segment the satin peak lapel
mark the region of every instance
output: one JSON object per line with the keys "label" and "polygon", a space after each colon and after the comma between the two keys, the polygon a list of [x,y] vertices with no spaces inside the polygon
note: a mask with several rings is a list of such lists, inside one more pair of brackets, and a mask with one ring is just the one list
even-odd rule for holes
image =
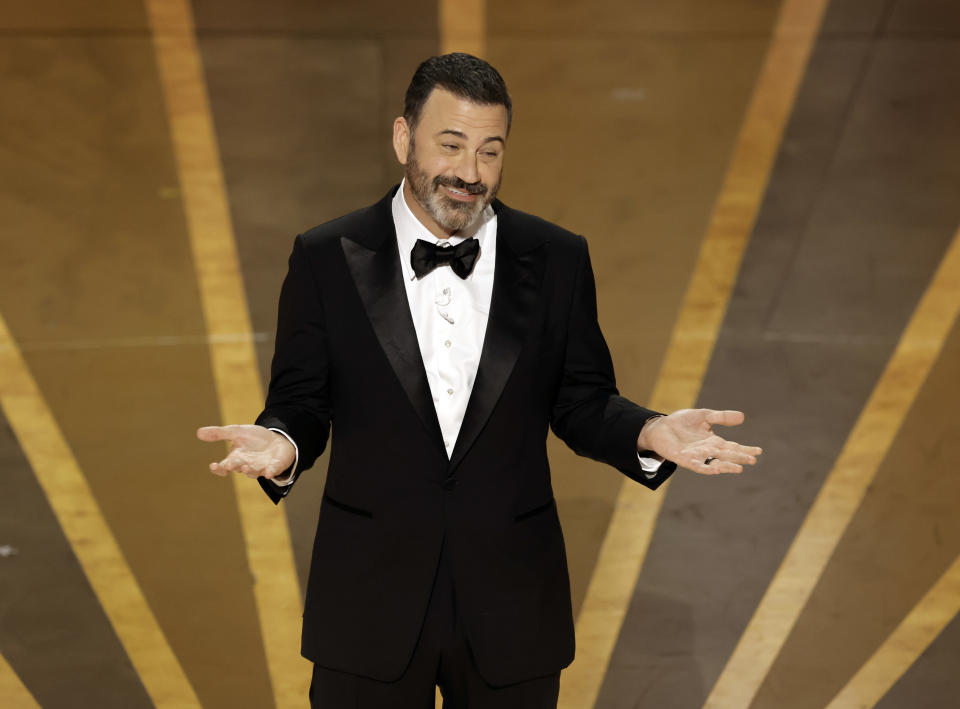
{"label": "satin peak lapel", "polygon": [[484,427],[502,393],[508,379],[513,370],[529,329],[541,286],[547,256],[548,242],[541,242],[529,250],[511,237],[508,215],[498,210],[498,240],[491,308],[475,382],[451,458],[449,475],[462,460]]}
{"label": "satin peak lapel", "polygon": [[387,230],[387,238],[380,239],[372,246],[341,236],[341,244],[353,279],[379,343],[412,405],[430,436],[445,455],[442,435],[424,367],[402,277],[396,238],[391,219],[378,227]]}

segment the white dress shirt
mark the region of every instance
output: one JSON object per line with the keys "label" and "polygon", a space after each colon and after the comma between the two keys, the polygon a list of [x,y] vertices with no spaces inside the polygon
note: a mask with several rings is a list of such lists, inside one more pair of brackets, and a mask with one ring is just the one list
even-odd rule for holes
{"label": "white dress shirt", "polygon": [[[493,286],[497,229],[497,216],[489,205],[468,231],[443,239],[436,238],[413,214],[406,202],[402,183],[392,202],[392,206],[404,283],[422,358],[448,457],[452,454],[476,377],[488,319]],[[430,243],[452,247],[471,237],[476,238],[481,246],[473,271],[463,280],[449,266],[440,266],[417,280],[409,256],[417,240],[422,239]]]}
{"label": "white dress shirt", "polygon": [[[398,244],[403,280],[425,370],[448,458],[452,454],[476,377],[490,310],[497,243],[497,216],[489,205],[470,228],[445,239],[436,238],[413,214],[404,198],[404,182],[392,199],[392,212]],[[410,254],[417,240],[452,247],[471,237],[479,241],[480,251],[473,270],[464,280],[457,276],[449,266],[443,265],[417,280],[410,261]],[[649,477],[658,470],[663,459],[642,457],[638,454],[642,468]],[[299,455],[289,476],[273,482],[282,485],[292,482]],[[286,436],[296,448],[296,443],[281,430],[271,429]]]}

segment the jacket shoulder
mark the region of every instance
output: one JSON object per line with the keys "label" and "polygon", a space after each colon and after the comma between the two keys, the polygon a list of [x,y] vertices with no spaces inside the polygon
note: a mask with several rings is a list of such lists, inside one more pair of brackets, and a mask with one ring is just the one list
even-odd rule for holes
{"label": "jacket shoulder", "polygon": [[346,237],[357,241],[370,248],[375,248],[394,230],[392,216],[391,201],[398,186],[394,186],[384,197],[374,204],[354,211],[316,226],[304,232],[297,237],[308,252],[325,252],[331,248],[337,248],[341,238]]}
{"label": "jacket shoulder", "polygon": [[586,248],[586,238],[566,229],[541,217],[509,207],[498,201],[496,207],[499,225],[498,232],[502,230],[515,238],[521,247],[534,248],[548,241],[552,253],[565,255],[574,258],[582,258]]}
{"label": "jacket shoulder", "polygon": [[309,251],[322,250],[329,247],[332,242],[337,242],[343,236],[357,233],[361,226],[367,219],[367,214],[372,207],[366,207],[317,225],[301,233],[298,237],[304,247]]}

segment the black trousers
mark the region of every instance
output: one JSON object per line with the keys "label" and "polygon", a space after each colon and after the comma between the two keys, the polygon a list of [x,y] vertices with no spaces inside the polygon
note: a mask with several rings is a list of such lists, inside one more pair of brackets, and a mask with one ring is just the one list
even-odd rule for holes
{"label": "black trousers", "polygon": [[443,709],[557,709],[560,673],[504,687],[491,687],[479,675],[462,626],[458,619],[456,602],[446,544],[444,546],[422,630],[410,663],[402,676],[394,682],[384,682],[332,670],[315,665],[310,690],[311,709],[433,709],[435,705],[435,686],[443,693]]}

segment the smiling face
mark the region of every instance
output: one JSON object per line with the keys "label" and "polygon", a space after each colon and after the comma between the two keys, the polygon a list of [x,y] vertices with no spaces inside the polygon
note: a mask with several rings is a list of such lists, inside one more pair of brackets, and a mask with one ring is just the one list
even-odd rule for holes
{"label": "smiling face", "polygon": [[393,141],[398,160],[406,167],[405,198],[416,217],[441,239],[471,225],[495,197],[500,184],[508,122],[506,106],[496,104],[479,104],[437,87],[429,94],[412,134],[405,119],[401,117],[395,120]]}

